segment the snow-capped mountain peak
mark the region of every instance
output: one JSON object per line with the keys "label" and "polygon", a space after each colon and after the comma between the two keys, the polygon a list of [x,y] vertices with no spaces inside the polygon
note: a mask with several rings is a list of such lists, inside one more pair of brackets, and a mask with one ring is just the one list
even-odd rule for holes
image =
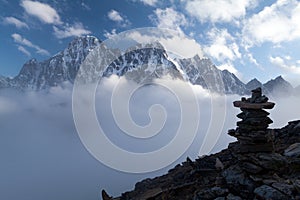
{"label": "snow-capped mountain peak", "polygon": [[[138,83],[143,83],[167,75],[175,79],[184,79],[195,85],[200,85],[204,88],[211,90],[213,92],[231,94],[243,94],[248,93],[250,88],[262,85],[259,81],[255,79],[246,84],[246,85],[233,74],[226,70],[220,71],[209,58],[196,55],[190,58],[179,58],[170,56],[161,43],[156,42],[145,44],[140,44],[134,43],[132,47],[124,50],[122,49],[110,48],[95,37],[93,36],[84,36],[82,37],[77,37],[68,44],[67,48],[46,60],[39,62],[35,59],[31,59],[25,63],[17,76],[13,78],[0,77],[0,88],[15,88],[23,90],[39,90],[48,89],[66,82],[73,83],[75,79],[80,67],[87,57],[89,53],[99,47],[95,52],[99,54],[98,60],[102,60],[105,65],[101,70],[97,72],[93,69],[81,72],[82,77],[92,80],[98,76],[102,76],[107,77],[113,74],[120,76],[124,76]],[[291,90],[291,85],[280,76],[262,86],[266,88],[266,92],[271,92],[276,88],[281,87],[287,90]],[[117,56],[110,64],[108,56]],[[92,78],[89,76],[97,76]]]}

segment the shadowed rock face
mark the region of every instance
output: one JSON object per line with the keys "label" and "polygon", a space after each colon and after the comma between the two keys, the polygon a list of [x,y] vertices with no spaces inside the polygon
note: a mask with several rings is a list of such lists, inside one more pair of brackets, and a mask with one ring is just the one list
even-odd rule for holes
{"label": "shadowed rock face", "polygon": [[[160,200],[164,199],[173,200],[181,199],[200,200],[233,200],[252,199],[259,200],[300,199],[300,120],[291,122],[286,126],[280,129],[267,129],[266,125],[272,122],[268,120],[252,120],[255,119],[266,119],[269,113],[263,110],[263,107],[252,109],[250,113],[246,112],[249,108],[243,107],[243,104],[238,104],[243,112],[237,116],[250,126],[241,131],[240,127],[234,130],[230,130],[229,134],[239,138],[237,142],[229,144],[228,148],[218,153],[202,157],[192,162],[188,157],[186,161],[172,169],[165,175],[151,179],[146,179],[136,184],[133,191],[123,193],[121,196],[113,199],[128,200],[137,200],[146,199]],[[269,101],[257,89],[250,99],[243,98],[241,102],[248,104],[265,104]],[[260,123],[263,124],[258,130],[253,130],[253,123],[260,127]],[[110,196],[105,193],[105,198]]]}

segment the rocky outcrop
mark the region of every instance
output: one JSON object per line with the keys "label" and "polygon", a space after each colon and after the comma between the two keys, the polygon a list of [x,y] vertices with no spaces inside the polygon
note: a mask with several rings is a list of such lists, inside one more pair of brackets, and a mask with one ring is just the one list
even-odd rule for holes
{"label": "rocky outcrop", "polygon": [[3,88],[7,88],[8,86],[9,78],[4,77],[0,75],[0,89]]}
{"label": "rocky outcrop", "polygon": [[[234,104],[243,110],[239,115],[243,122],[250,125],[244,128],[239,122],[237,128],[229,133],[242,133],[252,141],[247,141],[237,137],[239,141],[229,144],[227,149],[215,154],[204,156],[193,161],[189,159],[181,164],[172,169],[165,175],[151,179],[146,179],[136,184],[133,191],[123,193],[120,197],[111,199],[130,200],[139,200],[143,199],[160,200],[164,199],[173,200],[183,199],[198,200],[240,200],[244,199],[255,200],[300,199],[300,156],[299,152],[300,134],[300,120],[289,122],[288,125],[280,129],[268,129],[269,120],[266,120],[268,113],[262,109],[274,107],[274,103],[268,102],[268,98],[262,95],[260,89],[253,91],[252,97]],[[249,142],[254,143],[242,151],[240,149]],[[273,137],[266,137],[270,132]],[[272,143],[271,148],[268,143]],[[258,129],[253,128],[257,125]],[[257,124],[253,126],[252,122]],[[257,145],[261,145],[259,149]]]}
{"label": "rocky outcrop", "polygon": [[263,109],[272,109],[275,105],[275,103],[269,102],[267,97],[262,95],[262,91],[260,87],[252,90],[252,97],[247,99],[243,97],[241,101],[237,101],[233,102],[234,106],[240,108],[242,112],[236,116],[243,120],[236,123],[238,127],[236,130],[229,130],[229,135],[236,137],[239,143],[239,147],[236,151],[243,152],[273,152],[273,140],[272,142],[273,135],[273,131],[267,129],[269,124],[274,122],[267,116],[270,114]]}
{"label": "rocky outcrop", "polygon": [[101,195],[102,195],[102,199],[105,200],[112,200],[113,198],[108,195],[105,190],[102,190]]}

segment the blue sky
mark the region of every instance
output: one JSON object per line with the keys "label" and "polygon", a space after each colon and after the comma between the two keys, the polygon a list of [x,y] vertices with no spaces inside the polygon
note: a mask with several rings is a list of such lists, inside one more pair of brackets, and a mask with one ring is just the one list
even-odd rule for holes
{"label": "blue sky", "polygon": [[[185,34],[194,39],[199,43],[204,54],[211,59],[221,69],[227,69],[235,74],[242,80],[246,82],[255,77],[264,82],[279,75],[281,75],[295,86],[300,85],[300,56],[299,52],[300,42],[300,1],[294,0],[241,0],[237,1],[229,0],[119,0],[41,0],[37,1],[25,0],[0,0],[0,52],[1,56],[0,69],[0,74],[7,76],[16,76],[24,63],[31,58],[43,60],[64,49],[74,37],[88,34],[104,40],[115,34],[135,28],[150,27],[169,28]],[[184,44],[178,44],[175,40],[173,45],[184,46]]]}

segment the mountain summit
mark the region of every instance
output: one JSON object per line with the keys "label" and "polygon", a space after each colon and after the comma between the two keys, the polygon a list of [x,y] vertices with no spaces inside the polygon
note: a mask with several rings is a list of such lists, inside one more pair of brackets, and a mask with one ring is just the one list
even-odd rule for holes
{"label": "mountain summit", "polygon": [[262,87],[262,83],[255,78],[251,80],[245,85],[246,89],[250,90],[249,91],[256,88],[261,87]]}
{"label": "mountain summit", "polygon": [[268,94],[269,93],[275,94],[275,90],[278,95],[288,95],[292,93],[293,92],[293,88],[291,84],[285,80],[284,80],[282,76],[279,76],[274,79],[272,79],[263,85]]}

